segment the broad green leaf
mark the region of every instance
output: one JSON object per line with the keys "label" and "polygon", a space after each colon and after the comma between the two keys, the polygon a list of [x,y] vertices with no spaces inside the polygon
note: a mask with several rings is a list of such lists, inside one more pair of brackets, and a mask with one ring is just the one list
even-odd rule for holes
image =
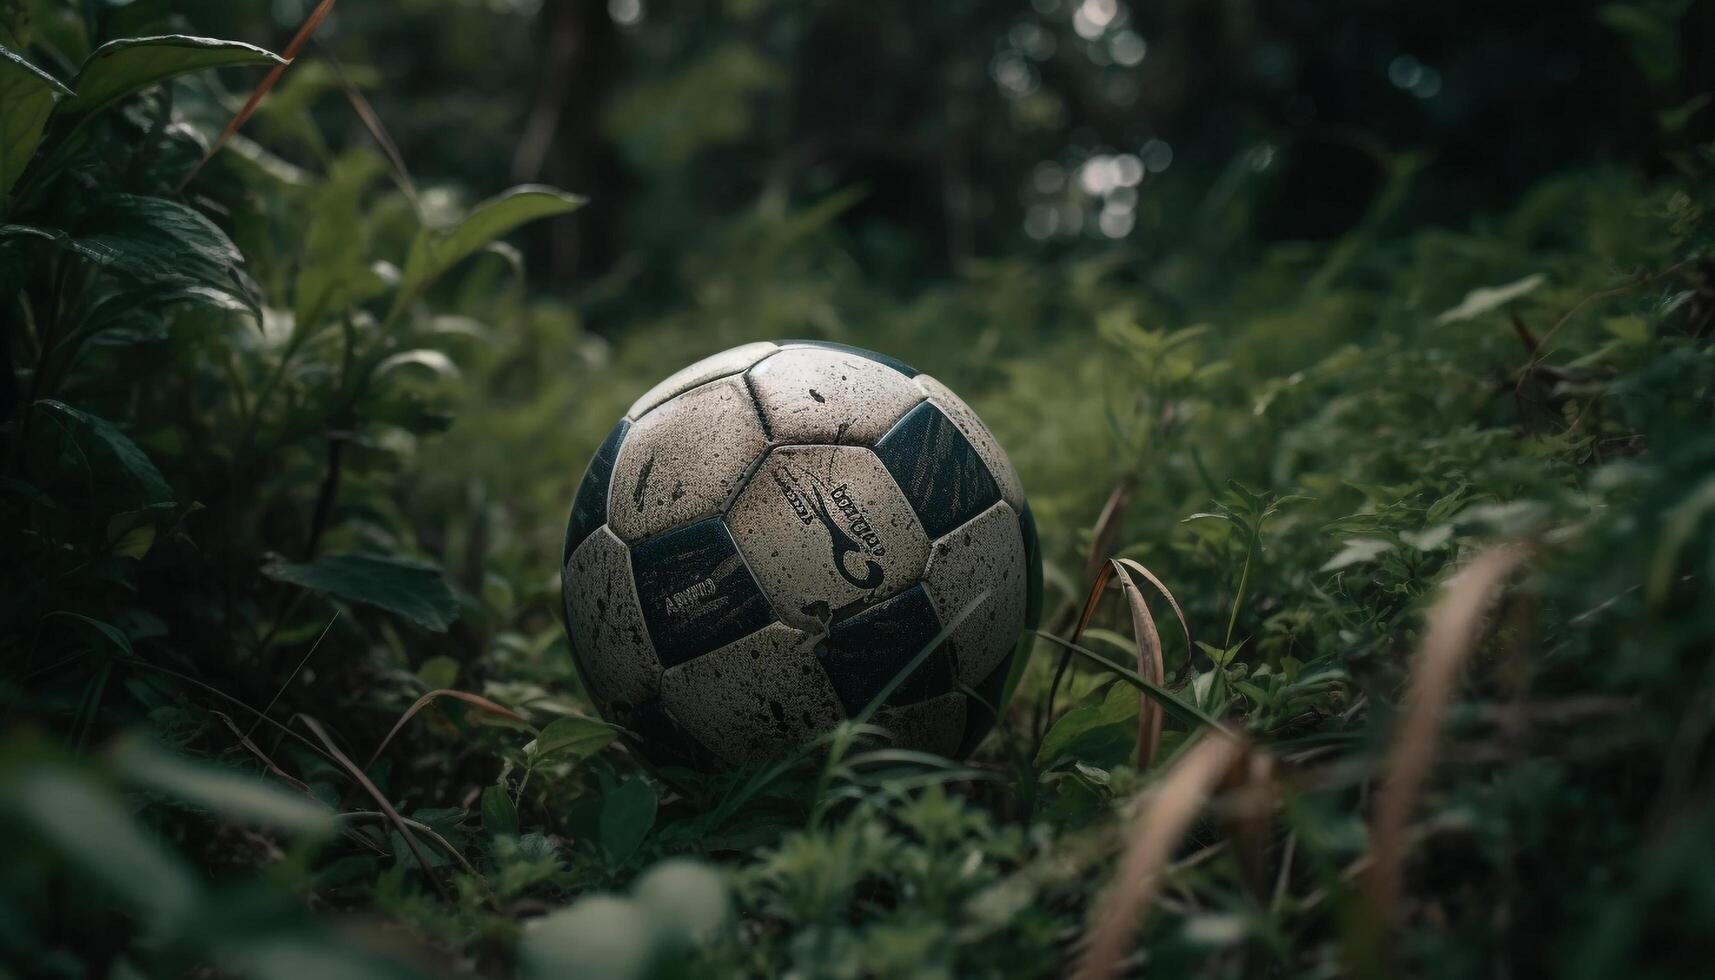
{"label": "broad green leaf", "polygon": [[443,633],[457,617],[458,603],[438,567],[402,559],[365,554],[347,554],[324,557],[308,563],[270,562],[262,570],[267,577],[347,600],[369,604],[405,618],[427,629]]}
{"label": "broad green leaf", "polygon": [[429,659],[419,666],[417,673],[418,680],[430,691],[452,688],[456,682],[460,665],[456,659],[445,656],[437,656]]}
{"label": "broad green leaf", "polygon": [[50,75],[35,66],[7,47],[0,45],[0,202],[3,202],[36,149],[57,97],[72,95],[72,91]]}
{"label": "broad green leaf", "polygon": [[632,778],[607,794],[603,800],[599,821],[599,832],[602,845],[616,862],[624,862],[632,856],[653,827],[659,801],[655,789],[643,778]]}
{"label": "broad green leaf", "polygon": [[168,929],[185,920],[199,900],[200,885],[184,862],[155,839],[110,796],[83,779],[62,771],[40,770],[22,776],[0,794],[4,806],[14,811],[86,878],[101,884],[157,929]]}
{"label": "broad green leaf", "polygon": [[1603,329],[1624,343],[1630,345],[1643,345],[1649,341],[1651,329],[1649,323],[1642,317],[1635,315],[1626,315],[1606,318],[1602,322]]}
{"label": "broad green leaf", "polygon": [[571,212],[586,203],[584,198],[549,187],[527,185],[513,188],[475,207],[460,221],[448,229],[422,229],[413,243],[404,270],[393,312],[397,314],[454,264],[521,225],[538,219]]}
{"label": "broad green leaf", "polygon": [[160,507],[151,507],[117,514],[108,519],[106,532],[110,553],[115,556],[139,559],[146,556],[155,541],[157,533],[156,522],[163,516]]}
{"label": "broad green leaf", "polygon": [[109,421],[81,411],[59,401],[48,399],[35,403],[36,407],[43,409],[63,422],[86,453],[92,448],[110,457],[151,503],[170,499],[171,491],[161,473],[142,450]]}
{"label": "broad green leaf", "polygon": [[333,812],[320,802],[286,791],[274,785],[225,769],[175,756],[139,740],[120,744],[111,755],[116,769],[127,782],[241,822],[258,824],[293,833],[323,835],[334,829]]}
{"label": "broad green leaf", "polygon": [[515,804],[504,785],[492,785],[484,789],[481,798],[481,807],[483,828],[492,836],[506,835],[515,836],[518,832],[518,816]]}
{"label": "broad green leaf", "polygon": [[525,747],[526,754],[535,765],[566,759],[582,759],[594,754],[613,740],[616,733],[613,727],[602,722],[581,716],[566,716],[558,719],[543,728],[537,738]]}
{"label": "broad green leaf", "polygon": [[1355,565],[1372,562],[1395,548],[1394,544],[1386,540],[1369,538],[1355,538],[1346,542],[1341,550],[1320,567],[1319,571],[1326,572],[1335,571]]}
{"label": "broad green leaf", "polygon": [[1230,648],[1223,648],[1219,646],[1201,641],[1196,641],[1195,646],[1200,649],[1218,666],[1224,666],[1232,662],[1247,641],[1241,640]]}
{"label": "broad green leaf", "polygon": [[1072,755],[1105,767],[1124,761],[1129,755],[1135,742],[1135,721],[1139,708],[1138,697],[1127,685],[1115,682],[1110,684],[1100,701],[1070,710],[1057,721],[1044,738],[1035,760],[1038,769],[1046,768],[1065,756]]}
{"label": "broad green leaf", "polygon": [[283,59],[267,50],[241,42],[179,35],[156,36],[114,40],[95,50],[83,64],[72,84],[76,94],[60,107],[61,115],[85,117],[139,91],[182,74],[212,68],[283,64]]}
{"label": "broad green leaf", "polygon": [[[35,239],[76,254],[131,281],[134,287],[114,292],[87,310],[74,329],[81,340],[126,331],[147,336],[152,332],[145,321],[159,310],[182,302],[228,311],[245,311],[260,320],[262,313],[241,268],[242,256],[224,232],[199,213],[179,203],[160,198],[115,194],[95,199],[75,237],[63,229],[14,224],[0,225],[0,261],[21,253],[23,245]],[[12,262],[0,265],[0,286]]]}
{"label": "broad green leaf", "polygon": [[135,656],[135,652],[128,636],[118,628],[110,624],[81,614],[63,610],[48,612],[43,618],[44,622],[49,619],[57,617],[68,619],[92,629],[117,649],[128,656]]}
{"label": "broad green leaf", "polygon": [[378,380],[394,372],[415,366],[433,377],[449,380],[458,380],[461,376],[459,368],[444,352],[431,349],[414,349],[390,355],[378,363],[373,373],[373,378]]}
{"label": "broad green leaf", "polygon": [[140,559],[146,556],[153,544],[156,536],[156,530],[154,524],[141,524],[131,528],[118,537],[111,549],[111,554],[117,557]]}
{"label": "broad green leaf", "polygon": [[92,217],[73,233],[80,253],[142,282],[197,283],[230,289],[233,271],[244,263],[242,254],[222,229],[194,209],[165,198],[113,193],[93,202]]}
{"label": "broad green leaf", "polygon": [[1459,305],[1443,312],[1437,318],[1437,323],[1444,324],[1468,320],[1492,311],[1539,288],[1547,281],[1543,274],[1534,274],[1501,286],[1478,288],[1470,291]]}

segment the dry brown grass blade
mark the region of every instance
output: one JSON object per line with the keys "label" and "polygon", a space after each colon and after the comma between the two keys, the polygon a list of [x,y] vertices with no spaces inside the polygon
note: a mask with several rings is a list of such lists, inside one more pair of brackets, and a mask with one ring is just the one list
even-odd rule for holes
{"label": "dry brown grass blade", "polygon": [[363,770],[358,768],[338,747],[320,723],[314,718],[301,714],[296,716],[318,739],[338,764],[342,766],[375,802],[399,833],[443,901],[450,901],[451,897],[443,884],[434,873],[430,864],[410,826]]}
{"label": "dry brown grass blade", "polygon": [[[244,732],[240,730],[236,723],[231,717],[220,711],[210,712],[221,720],[239,741],[242,746],[261,762],[273,775],[313,800],[317,798],[307,784],[285,772]],[[341,835],[355,844],[378,854],[385,854],[384,850],[373,840],[354,831],[342,828]]]}
{"label": "dry brown grass blade", "polygon": [[1459,669],[1479,641],[1485,615],[1508,576],[1527,556],[1527,548],[1505,544],[1483,551],[1446,583],[1444,594],[1428,614],[1426,632],[1414,659],[1410,684],[1372,819],[1371,836],[1372,863],[1365,877],[1366,915],[1375,930],[1375,939],[1392,924],[1407,841],[1407,824],[1434,760],[1438,734],[1456,687]]}
{"label": "dry brown grass blade", "polygon": [[408,200],[414,212],[421,218],[423,214],[421,203],[403,156],[373,107],[333,53],[318,45],[318,51],[334,74],[348,102],[380,149],[391,167],[396,184]]}
{"label": "dry brown grass blade", "polygon": [[1136,478],[1128,475],[1117,483],[1104,505],[1093,528],[1091,545],[1086,562],[1085,579],[1092,579],[1100,574],[1113,550],[1112,545],[1136,488]]}
{"label": "dry brown grass blade", "polygon": [[283,62],[274,66],[255,88],[240,109],[232,118],[198,163],[178,186],[181,191],[208,162],[253,115],[261,101],[276,84],[304,46],[332,11],[337,0],[321,0],[306,18],[282,54]]}
{"label": "dry brown grass blade", "polygon": [[[1076,644],[1091,621],[1110,578],[1118,574],[1131,616],[1134,636],[1137,647],[1138,673],[1158,686],[1164,684],[1165,669],[1159,630],[1141,592],[1129,573],[1133,570],[1148,580],[1169,601],[1185,634],[1187,649],[1191,649],[1191,633],[1180,606],[1161,580],[1140,563],[1130,559],[1109,559],[1098,572],[1070,638],[1071,643]],[[1152,763],[1159,747],[1163,715],[1160,705],[1146,695],[1140,694],[1137,747],[1138,766],[1143,769]]]}
{"label": "dry brown grass blade", "polygon": [[1076,643],[1087,627],[1098,607],[1106,585],[1118,568],[1110,559],[1101,566],[1094,579],[1071,635],[1071,642]]}
{"label": "dry brown grass blade", "polygon": [[313,796],[310,786],[281,769],[245,732],[241,731],[232,718],[221,711],[210,711],[214,716],[220,719],[238,740],[241,745],[262,763],[276,777],[304,794]]}
{"label": "dry brown grass blade", "polygon": [[1098,902],[1095,921],[1073,975],[1080,980],[1104,980],[1117,975],[1149,903],[1159,891],[1174,848],[1215,788],[1247,753],[1244,741],[1211,731],[1199,737],[1167,771],[1131,819],[1128,843],[1114,878]]}
{"label": "dry brown grass blade", "polygon": [[1146,567],[1136,560],[1121,558],[1116,560],[1141,575],[1154,586],[1169,603],[1183,631],[1188,655],[1194,648],[1191,631],[1182,609],[1176,598],[1163,582]]}
{"label": "dry brown grass blade", "polygon": [[[1073,626],[1069,642],[1075,644],[1082,635],[1096,611],[1105,587],[1116,569],[1111,561],[1101,565],[1097,571],[1082,608]],[[1071,659],[1071,650],[1063,651],[1052,678],[1038,724],[1037,738],[1039,743],[1054,720],[1056,699],[1062,681]]]}
{"label": "dry brown grass blade", "polygon": [[[1130,610],[1137,653],[1139,674],[1159,687],[1165,682],[1165,669],[1159,632],[1142,594],[1125,568],[1116,561],[1111,563],[1120,578],[1126,600]],[[1160,705],[1140,690],[1137,743],[1137,766],[1141,771],[1153,764],[1159,747],[1163,716]]]}
{"label": "dry brown grass blade", "polygon": [[[499,910],[499,900],[492,890],[487,880],[463,854],[457,847],[431,827],[413,819],[401,817],[400,819],[409,827],[433,841],[440,849],[459,864],[463,870],[477,882],[492,907]],[[388,815],[382,812],[358,811],[347,811],[339,815],[342,820],[357,819],[388,820]]]}
{"label": "dry brown grass blade", "polygon": [[454,689],[437,689],[424,694],[403,713],[389,732],[380,742],[364,766],[365,771],[372,767],[399,731],[418,713],[430,704],[443,697],[455,699],[497,716],[529,728],[529,723],[516,712],[480,695]]}

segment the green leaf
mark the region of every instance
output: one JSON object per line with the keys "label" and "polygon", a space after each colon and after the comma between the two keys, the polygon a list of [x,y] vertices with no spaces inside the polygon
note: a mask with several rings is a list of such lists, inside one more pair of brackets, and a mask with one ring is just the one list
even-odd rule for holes
{"label": "green leaf", "polygon": [[429,630],[444,632],[457,617],[458,603],[438,567],[402,559],[365,554],[348,554],[324,557],[308,563],[294,563],[276,560],[262,568],[267,577],[347,600],[369,604],[405,618]]}
{"label": "green leaf", "polygon": [[142,450],[109,421],[81,411],[56,400],[46,399],[34,404],[63,420],[80,446],[94,448],[114,461],[151,503],[169,500],[172,492],[158,469]]}
{"label": "green leaf", "polygon": [[601,843],[616,862],[624,862],[634,853],[652,828],[656,817],[658,802],[657,791],[643,778],[632,778],[605,795],[599,820],[599,832]]}
{"label": "green leaf", "polygon": [[616,733],[613,727],[603,722],[580,716],[566,716],[558,719],[543,728],[537,738],[526,746],[525,751],[533,766],[566,759],[582,759],[594,754],[613,740]]}
{"label": "green leaf", "polygon": [[449,229],[439,230],[426,228],[419,232],[409,253],[391,316],[395,316],[454,264],[521,225],[538,219],[571,212],[586,203],[584,198],[549,187],[526,185],[513,188],[473,208],[465,218]]}
{"label": "green leaf", "polygon": [[135,652],[128,636],[116,627],[110,624],[81,614],[63,610],[50,612],[42,617],[43,621],[56,617],[63,617],[86,626],[95,631],[120,651],[128,656],[135,656]]}
{"label": "green leaf", "polygon": [[1218,720],[1173,692],[1143,677],[1134,670],[1112,661],[1080,645],[1072,643],[1054,634],[1039,629],[1032,632],[1039,637],[1092,661],[1106,670],[1117,675],[1161,705],[1165,713],[1194,730],[1201,725],[1225,732],[1227,728]]}
{"label": "green leaf", "polygon": [[0,45],[0,204],[3,202],[35,151],[46,123],[53,110],[56,97],[73,95],[69,88],[7,47]]}
{"label": "green leaf", "polygon": [[386,162],[371,152],[352,151],[336,159],[308,202],[309,215],[299,273],[294,285],[295,330],[304,335],[322,325],[325,317],[384,292],[386,284],[367,263],[369,233],[362,206],[370,187],[386,173]]}
{"label": "green leaf", "polygon": [[1231,662],[1248,641],[1241,639],[1238,643],[1229,648],[1225,648],[1201,641],[1196,641],[1195,645],[1200,649],[1218,666],[1224,666]]}
{"label": "green leaf", "polygon": [[147,508],[116,514],[108,520],[106,532],[110,553],[117,557],[140,559],[146,556],[155,541],[157,533],[156,521],[160,515],[156,508]]}
{"label": "green leaf", "polygon": [[1635,314],[1605,318],[1602,322],[1603,329],[1624,343],[1630,345],[1642,345],[1650,340],[1650,324],[1642,317]]}
{"label": "green leaf", "polygon": [[236,772],[171,755],[139,740],[120,744],[111,755],[117,771],[130,783],[239,821],[264,825],[283,831],[311,835],[327,835],[334,827],[333,812],[321,803]]}
{"label": "green leaf", "polygon": [[179,35],[156,36],[114,40],[95,50],[83,64],[72,84],[77,93],[60,107],[60,114],[68,116],[87,116],[139,91],[182,74],[211,68],[284,64],[282,57],[264,49],[240,42]]}
{"label": "green leaf", "polygon": [[1035,760],[1037,769],[1045,769],[1069,755],[1106,767],[1125,761],[1135,741],[1134,728],[1139,702],[1136,693],[1126,685],[1116,682],[1109,685],[1100,701],[1070,710],[1057,721],[1044,738]]}
{"label": "green leaf", "polygon": [[185,863],[156,840],[110,796],[83,779],[61,771],[39,770],[23,776],[1,793],[0,798],[87,879],[98,882],[159,929],[166,929],[185,921],[199,900],[199,884]]}
{"label": "green leaf", "polygon": [[113,193],[92,201],[91,219],[75,230],[75,247],[79,254],[143,283],[198,283],[224,292],[233,289],[233,278],[245,259],[226,233],[201,213],[178,202],[163,198]]}
{"label": "green leaf", "polygon": [[417,678],[427,690],[438,690],[451,688],[455,685],[460,667],[458,660],[445,656],[435,656],[426,661],[417,669]]}
{"label": "green leaf", "polygon": [[1438,325],[1469,320],[1494,310],[1537,289],[1547,281],[1543,274],[1534,274],[1501,286],[1478,288],[1470,291],[1459,305],[1443,312],[1437,318]]}
{"label": "green leaf", "polygon": [[1626,38],[1629,43],[1633,61],[1652,83],[1664,84],[1672,81],[1682,71],[1678,24],[1692,0],[1633,0],[1627,3],[1608,3],[1596,11],[1596,19]]}
{"label": "green leaf", "polygon": [[505,785],[492,785],[484,789],[481,798],[481,807],[483,828],[492,836],[516,836],[518,832],[518,814],[514,803]]}
{"label": "green leaf", "polygon": [[1319,570],[1325,572],[1336,571],[1350,566],[1372,562],[1396,548],[1391,542],[1379,539],[1363,538],[1355,538],[1346,542],[1342,550],[1322,565]]}

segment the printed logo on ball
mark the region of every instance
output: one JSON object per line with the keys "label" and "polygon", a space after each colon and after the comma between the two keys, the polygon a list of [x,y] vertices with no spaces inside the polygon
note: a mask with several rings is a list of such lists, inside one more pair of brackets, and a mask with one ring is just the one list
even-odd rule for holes
{"label": "printed logo on ball", "polygon": [[[855,556],[885,557],[886,550],[879,536],[850,492],[848,484],[841,484],[825,491],[823,483],[813,477],[793,471],[792,467],[782,466],[772,472],[773,479],[798,518],[806,526],[820,521],[830,537],[834,569],[844,580],[859,589],[872,589],[880,585],[884,577],[883,566],[872,558],[865,558],[862,575],[855,574],[847,562]],[[807,496],[795,483],[807,484],[809,492]],[[839,515],[838,521],[828,507],[830,502]]]}
{"label": "printed logo on ball", "polygon": [[670,614],[676,616],[682,615],[704,600],[713,596],[718,590],[713,578],[705,578],[669,596],[665,602],[666,611]]}

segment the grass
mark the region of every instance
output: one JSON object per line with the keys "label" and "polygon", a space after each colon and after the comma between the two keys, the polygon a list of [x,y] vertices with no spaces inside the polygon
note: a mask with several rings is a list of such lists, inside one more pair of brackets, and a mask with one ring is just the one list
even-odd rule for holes
{"label": "grass", "polygon": [[[195,186],[220,203],[258,293],[281,307],[322,276],[303,323],[174,305],[150,340],[81,349],[40,395],[78,406],[9,445],[4,496],[11,553],[0,636],[28,654],[7,670],[0,758],[0,946],[21,975],[914,976],[1676,976],[1712,935],[1715,576],[1715,304],[1706,169],[1652,181],[1601,169],[1547,177],[1512,209],[1459,228],[1399,228],[1392,216],[1428,163],[1404,159],[1368,220],[1334,243],[1140,245],[1092,254],[996,259],[906,296],[879,289],[854,261],[833,203],[742,214],[676,271],[673,295],[637,295],[627,280],[591,283],[572,301],[524,294],[503,248],[391,299],[374,261],[402,262],[421,235],[412,198],[376,187],[387,165],[355,152],[291,187],[215,155]],[[633,397],[685,361],[743,341],[809,333],[896,354],[968,396],[1015,458],[1043,534],[1049,602],[996,730],[969,761],[879,747],[864,717],[754,770],[710,776],[645,768],[592,712],[565,649],[555,571],[570,496],[587,457]],[[17,295],[43,333],[72,328],[74,259],[44,252]],[[623,310],[623,329],[596,334],[579,317],[585,309]],[[144,177],[164,188],[190,178],[197,153]],[[92,155],[131,133],[91,126]],[[1158,630],[1162,599],[1182,629]]]}

